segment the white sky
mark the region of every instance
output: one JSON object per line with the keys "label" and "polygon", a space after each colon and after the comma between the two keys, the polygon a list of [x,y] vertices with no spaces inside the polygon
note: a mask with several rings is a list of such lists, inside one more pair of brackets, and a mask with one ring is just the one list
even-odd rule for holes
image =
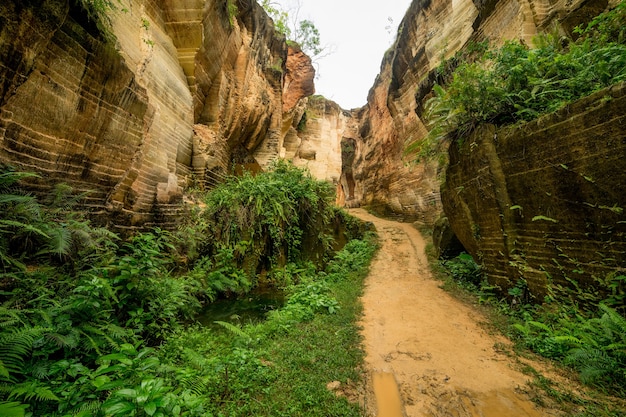
{"label": "white sky", "polygon": [[[318,60],[317,64],[316,94],[320,94],[336,102],[344,109],[358,108],[367,103],[367,95],[379,71],[384,53],[392,44],[395,38],[398,26],[412,0],[299,0],[301,7],[299,14],[299,20],[312,20],[320,32],[322,45],[329,45],[334,52]],[[298,0],[274,0],[293,15]]]}

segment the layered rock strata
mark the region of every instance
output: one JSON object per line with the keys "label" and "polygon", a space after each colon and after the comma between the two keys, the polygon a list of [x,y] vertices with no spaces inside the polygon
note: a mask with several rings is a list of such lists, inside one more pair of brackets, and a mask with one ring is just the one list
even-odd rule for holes
{"label": "layered rock strata", "polygon": [[305,111],[298,124],[285,139],[285,148],[289,141],[298,146],[290,146],[294,154],[286,154],[287,158],[292,159],[296,166],[307,167],[314,177],[331,181],[338,185],[341,176],[342,154],[341,143],[348,138],[356,138],[358,133],[356,121],[351,112],[341,109],[337,104],[322,97],[316,96],[308,99]]}
{"label": "layered rock strata", "polygon": [[73,0],[37,0],[26,2],[8,0],[0,6],[0,161],[20,169],[37,172],[42,177],[32,185],[44,191],[57,181],[64,181],[80,191],[91,191],[85,205],[115,224],[135,227],[164,221],[163,215],[175,212],[183,188],[194,173],[199,183],[212,182],[238,163],[253,163],[261,167],[285,153],[283,146],[285,120],[298,115],[291,111],[303,97],[312,93],[313,71],[310,63],[296,54],[289,54],[284,38],[276,32],[272,22],[256,2],[249,0],[235,0],[229,12],[227,2],[215,0],[123,0],[98,23]]}
{"label": "layered rock strata", "polygon": [[623,192],[626,187],[626,129],[626,84],[622,83],[583,99],[556,112],[518,127],[497,129],[491,125],[484,126],[460,144],[451,144],[450,161],[442,194],[445,212],[454,231],[467,250],[482,262],[491,281],[505,290],[517,285],[526,285],[540,302],[549,284],[567,286],[574,282],[582,289],[595,286],[612,276],[623,275],[626,267],[626,197]]}
{"label": "layered rock strata", "polygon": [[451,1],[414,0],[399,27],[396,43],[386,54],[381,65],[381,72],[370,91],[367,104],[362,110],[360,126],[361,139],[356,143],[356,154],[349,174],[355,180],[353,204],[368,205],[383,213],[433,223],[441,209],[439,193],[440,174],[445,163],[431,162],[412,164],[402,155],[405,143],[423,138],[427,131],[423,118],[423,106],[437,77],[436,71],[443,59],[452,57],[455,53],[479,42],[489,41],[491,45],[497,45],[508,39],[520,39],[529,43],[538,32],[554,29],[569,32],[577,25],[588,20],[606,8],[607,0],[572,1],[496,0],[482,2],[469,0]]}

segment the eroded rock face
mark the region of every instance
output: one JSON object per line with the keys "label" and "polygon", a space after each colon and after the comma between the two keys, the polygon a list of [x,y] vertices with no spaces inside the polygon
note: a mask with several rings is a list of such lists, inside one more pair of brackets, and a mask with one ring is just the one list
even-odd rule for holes
{"label": "eroded rock face", "polygon": [[483,262],[490,279],[504,290],[516,285],[522,278],[540,302],[549,284],[569,285],[568,280],[576,280],[581,288],[598,285],[595,279],[602,280],[626,268],[626,197],[623,192],[626,186],[626,130],[626,84],[623,83],[583,99],[554,113],[516,128],[496,128],[486,125],[461,144],[451,144],[450,161],[442,194],[445,212],[454,231],[466,249]]}
{"label": "eroded rock face", "polygon": [[289,113],[296,107],[303,97],[308,97],[315,93],[315,87],[314,82],[315,74],[315,70],[312,65],[312,60],[296,45],[289,45],[286,66],[286,70],[284,82],[282,99],[283,101],[283,113]]}
{"label": "eroded rock face", "polygon": [[571,32],[572,28],[596,15],[607,6],[607,0],[575,1],[541,1],[510,0],[496,1],[446,0],[442,1],[416,0],[411,4],[400,26],[395,46],[388,51],[381,65],[381,72],[370,92],[367,105],[362,109],[360,132],[361,139],[356,143],[356,152],[351,174],[355,182],[354,204],[368,205],[383,213],[432,223],[442,210],[439,192],[440,175],[444,165],[437,162],[410,164],[402,156],[404,145],[407,141],[423,138],[427,131],[422,118],[423,105],[435,81],[435,71],[443,59],[453,56],[456,52],[473,44],[487,40],[495,46],[509,39],[520,39],[528,43],[537,33],[555,26],[565,32]]}
{"label": "eroded rock face", "polygon": [[342,159],[341,142],[347,138],[354,138],[357,134],[357,127],[353,115],[348,111],[342,109],[335,103],[318,96],[309,98],[304,113],[297,126],[293,126],[290,133],[285,140],[286,147],[292,137],[291,143],[297,143],[297,147],[292,145],[293,154],[288,153],[286,157],[293,160],[295,166],[307,167],[315,178],[331,181],[335,184],[339,184],[341,175]]}
{"label": "eroded rock face", "polygon": [[[53,183],[65,181],[80,191],[92,191],[86,205],[117,225],[146,226],[163,214],[173,210],[181,199],[182,188],[195,172],[200,183],[222,173],[234,163],[252,160],[261,167],[284,154],[284,122],[297,115],[293,110],[304,96],[312,93],[313,68],[299,75],[293,72],[306,70],[307,61],[296,54],[289,55],[284,38],[276,33],[272,22],[255,1],[234,1],[239,11],[230,17],[224,0],[123,0],[116,10],[108,13],[110,24],[96,25],[83,9],[66,0],[6,0],[0,6],[0,160],[21,169],[40,173],[42,178],[33,185],[44,190]],[[101,27],[109,27],[110,36],[102,32]],[[283,103],[283,89],[287,98]]]}

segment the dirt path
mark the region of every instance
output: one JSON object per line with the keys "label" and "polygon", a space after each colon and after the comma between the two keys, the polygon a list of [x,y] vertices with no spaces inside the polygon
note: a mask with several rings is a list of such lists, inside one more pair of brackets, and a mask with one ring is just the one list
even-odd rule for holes
{"label": "dirt path", "polygon": [[427,265],[424,240],[417,230],[410,225],[376,218],[363,210],[350,210],[355,216],[374,223],[381,239],[382,246],[372,265],[363,296],[364,316],[362,322],[367,365],[377,401],[368,401],[369,415],[381,417],[535,417],[556,415],[548,411],[539,409],[522,393],[529,378],[516,370],[513,360],[495,349],[494,344],[505,341],[487,333],[479,324],[483,319],[479,313],[452,297],[439,287],[440,283],[432,278]]}

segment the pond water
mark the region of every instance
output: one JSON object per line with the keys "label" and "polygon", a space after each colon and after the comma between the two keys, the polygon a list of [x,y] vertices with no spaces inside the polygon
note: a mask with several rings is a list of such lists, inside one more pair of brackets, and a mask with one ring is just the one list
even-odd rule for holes
{"label": "pond water", "polygon": [[243,324],[258,323],[264,320],[268,312],[282,307],[285,302],[285,295],[282,291],[275,288],[257,288],[251,292],[238,298],[231,298],[219,299],[214,302],[207,305],[199,314],[196,320],[205,326],[210,327],[216,326],[215,321],[219,321],[228,322],[234,324]]}

